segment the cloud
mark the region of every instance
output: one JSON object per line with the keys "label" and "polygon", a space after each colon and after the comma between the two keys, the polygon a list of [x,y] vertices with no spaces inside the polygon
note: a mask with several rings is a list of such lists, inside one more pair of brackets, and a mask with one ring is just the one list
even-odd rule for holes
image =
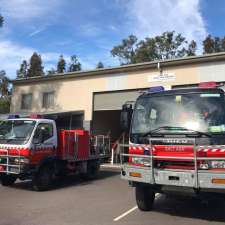
{"label": "cloud", "polygon": [[179,33],[181,33],[189,40],[195,39],[198,43],[207,36],[207,32],[205,23],[201,14],[200,7],[200,0],[136,0],[118,0],[126,10],[126,15],[128,19],[128,27],[130,27],[129,32],[135,34],[140,38],[144,38],[147,36],[154,36],[160,34],[165,31],[170,31],[174,30]]}
{"label": "cloud", "polygon": [[[53,68],[56,68],[56,65],[61,54],[57,52],[40,52],[36,49],[17,44],[13,42],[5,40],[0,40],[0,70],[5,70],[7,74],[11,79],[15,79],[16,75],[16,71],[19,69],[20,65],[23,60],[27,60],[29,63],[29,60],[34,51],[41,55],[43,64],[44,66],[44,70],[47,71]],[[81,63],[82,65],[82,69],[85,70],[94,69],[99,61],[102,61],[102,55],[97,53],[86,56],[87,55],[77,55],[78,59]],[[108,54],[103,56],[104,60],[103,61],[106,66],[110,64],[110,58]],[[67,63],[67,66],[69,66],[70,58],[71,57],[67,54],[63,54],[63,56]]]}
{"label": "cloud", "polygon": [[[20,65],[23,60],[29,60],[31,56],[35,51],[39,53],[41,55],[45,71],[52,68],[57,63],[60,53],[54,52],[38,52],[36,49],[19,45],[14,43],[10,41],[9,41],[4,40],[0,41],[0,47],[1,51],[0,52],[0,70],[5,70],[8,76],[12,79],[14,79],[16,75],[16,70],[18,70]],[[64,58],[68,60],[69,56],[65,55]]]}
{"label": "cloud", "polygon": [[80,32],[83,36],[88,37],[94,37],[98,36],[102,33],[102,29],[98,26],[95,25],[91,23],[89,23],[82,25],[80,28]]}
{"label": "cloud", "polygon": [[108,28],[113,31],[118,31],[118,28],[117,27],[113,25],[109,25],[109,27]]}
{"label": "cloud", "polygon": [[43,0],[1,0],[1,12],[3,16],[21,21],[25,21],[26,20],[28,21],[35,18],[40,18],[50,14],[54,14],[55,11],[56,13],[56,9],[61,5],[63,1],[59,0],[47,0],[49,1]]}
{"label": "cloud", "polygon": [[30,37],[32,37],[40,33],[46,29],[46,27],[42,27],[44,28],[37,29],[30,33],[29,36]]}
{"label": "cloud", "polygon": [[0,42],[0,50],[1,48],[0,55],[0,60],[1,64],[0,65],[0,70],[4,70],[6,71],[8,76],[11,78],[15,77],[15,73],[19,66],[22,61],[22,60],[27,59],[31,56],[35,49],[23,47],[19,45],[16,45],[9,41],[3,41],[5,40],[1,41]]}

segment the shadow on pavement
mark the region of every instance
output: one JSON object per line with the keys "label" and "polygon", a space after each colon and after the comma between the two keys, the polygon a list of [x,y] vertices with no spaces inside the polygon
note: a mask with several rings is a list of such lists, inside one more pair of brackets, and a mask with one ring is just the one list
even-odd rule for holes
{"label": "shadow on pavement", "polygon": [[[113,176],[117,176],[121,173],[120,172],[107,169],[101,169],[97,178],[92,180],[85,180],[81,179],[78,175],[71,175],[56,179],[52,187],[49,191],[74,186],[79,186],[88,185],[98,181],[99,180],[101,180],[109,178]],[[30,181],[20,181],[20,180],[12,186],[10,187],[12,188],[30,190],[28,191],[33,191],[32,186],[32,182]]]}
{"label": "shadow on pavement", "polygon": [[177,198],[167,197],[163,195],[162,194],[155,202],[154,211],[175,216],[188,218],[205,220],[213,222],[225,222],[225,203],[224,198],[219,200],[211,201],[207,202],[203,202],[197,199],[183,198]]}

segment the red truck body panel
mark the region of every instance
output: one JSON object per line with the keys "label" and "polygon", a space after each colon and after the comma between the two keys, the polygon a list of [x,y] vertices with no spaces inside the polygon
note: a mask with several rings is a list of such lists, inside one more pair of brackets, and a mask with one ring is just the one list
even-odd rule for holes
{"label": "red truck body panel", "polygon": [[84,130],[60,130],[59,133],[58,137],[59,137],[58,141],[59,145],[58,146],[57,155],[60,159],[67,160],[87,160],[89,156],[89,132]]}
{"label": "red truck body panel", "polygon": [[13,155],[14,156],[18,155],[28,157],[30,154],[30,149],[26,148],[13,148],[11,149],[6,149],[8,150],[4,149],[0,149],[0,155],[7,155],[7,151],[9,155]]}
{"label": "red truck body panel", "polygon": [[[140,144],[138,145],[134,145],[129,147],[129,154],[141,155],[145,155],[146,151],[148,156],[149,155],[153,154],[155,156],[160,158],[154,160],[155,163],[160,162],[168,162],[165,164],[160,168],[175,169],[194,169],[194,163],[192,159],[179,159],[179,157],[186,157],[193,158],[194,156],[194,146],[192,145],[152,145],[152,152],[151,150],[151,146],[149,145]],[[208,148],[204,147],[204,148],[199,147],[197,153],[197,157],[221,158],[225,158],[225,146],[209,146]],[[129,161],[132,165],[139,166],[143,166],[140,164],[132,163],[132,157],[129,157]],[[225,169],[219,168],[221,169],[217,169],[216,170],[217,171],[224,171]],[[198,160],[197,164],[199,165],[202,161]],[[175,157],[173,158],[168,158],[170,157]],[[210,170],[215,170],[214,168]]]}

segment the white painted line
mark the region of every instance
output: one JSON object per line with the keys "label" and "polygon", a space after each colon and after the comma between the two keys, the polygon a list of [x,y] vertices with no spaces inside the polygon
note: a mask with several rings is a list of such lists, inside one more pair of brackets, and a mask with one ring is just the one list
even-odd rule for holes
{"label": "white painted line", "polygon": [[113,220],[115,222],[121,219],[129,214],[138,208],[137,206],[134,207],[124,213],[117,217]]}
{"label": "white painted line", "polygon": [[[130,209],[124,213],[119,216],[113,219],[115,220],[113,220],[114,222],[118,221],[126,216],[137,209],[139,207],[135,206],[134,207]],[[157,199],[160,195],[158,192],[155,196],[155,199]]]}

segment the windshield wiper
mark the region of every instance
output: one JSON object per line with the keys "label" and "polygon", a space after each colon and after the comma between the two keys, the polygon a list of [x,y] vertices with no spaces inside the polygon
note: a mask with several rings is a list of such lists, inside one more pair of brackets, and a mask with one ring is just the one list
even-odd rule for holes
{"label": "windshield wiper", "polygon": [[14,138],[5,139],[7,142],[8,143],[12,141],[18,141],[25,140],[25,138],[23,137],[18,137]]}
{"label": "windshield wiper", "polygon": [[[198,131],[186,128],[187,127],[171,126],[163,126],[159,127],[155,129],[151,130],[147,132],[142,135],[144,137],[148,135],[157,134],[158,131],[163,130],[174,130],[189,131],[197,134],[198,135],[202,135],[200,136],[204,135],[208,137],[211,137],[211,135],[205,132]],[[188,135],[190,135],[189,133]]]}

